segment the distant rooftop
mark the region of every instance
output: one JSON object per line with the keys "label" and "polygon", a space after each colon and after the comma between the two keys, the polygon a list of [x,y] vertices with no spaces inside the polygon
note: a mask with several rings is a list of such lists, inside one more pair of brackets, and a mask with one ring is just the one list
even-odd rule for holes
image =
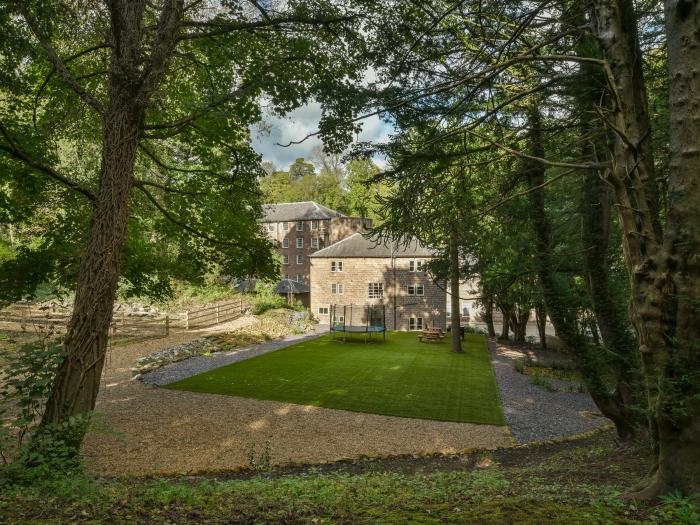
{"label": "distant rooftop", "polygon": [[264,205],[264,218],[261,222],[285,222],[301,220],[315,220],[330,219],[334,217],[344,217],[345,215],[337,211],[331,209],[312,201],[307,201],[303,202],[283,203],[270,204]]}
{"label": "distant rooftop", "polygon": [[408,243],[399,243],[395,241],[379,241],[370,239],[364,236],[360,233],[356,233],[344,239],[310,255],[310,257],[328,258],[339,257],[384,258],[395,257],[399,258],[422,257],[433,257],[437,254],[433,249],[423,246],[416,238]]}

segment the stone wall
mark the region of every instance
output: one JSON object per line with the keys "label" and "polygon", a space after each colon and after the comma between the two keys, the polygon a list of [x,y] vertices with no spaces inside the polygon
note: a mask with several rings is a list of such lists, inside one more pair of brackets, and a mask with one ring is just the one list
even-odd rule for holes
{"label": "stone wall", "polygon": [[[387,329],[408,330],[411,317],[423,319],[423,326],[437,326],[445,329],[445,314],[446,296],[445,291],[435,284],[424,272],[409,272],[409,262],[411,258],[400,257],[393,260],[389,258],[341,258],[311,257],[310,281],[311,293],[311,313],[322,324],[330,324],[330,313],[319,313],[319,308],[330,308],[330,305],[357,305],[362,313],[362,306],[368,304],[385,305]],[[380,299],[369,299],[368,294],[369,283],[382,283],[384,296]],[[409,296],[407,286],[421,284],[424,288],[424,296]],[[343,272],[331,272],[331,261],[343,261]],[[366,320],[364,315],[356,316],[357,309],[354,306],[352,324],[363,324]],[[343,284],[343,294],[332,293],[332,284]],[[346,323],[350,324],[350,319],[346,319]]]}

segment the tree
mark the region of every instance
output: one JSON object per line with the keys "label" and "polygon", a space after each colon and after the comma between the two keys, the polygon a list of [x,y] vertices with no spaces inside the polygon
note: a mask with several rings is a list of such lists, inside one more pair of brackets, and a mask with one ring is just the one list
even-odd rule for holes
{"label": "tree", "polygon": [[[361,18],[361,2],[338,7],[327,1],[291,3],[285,11],[269,11],[253,1],[246,8],[226,1],[212,10],[204,3],[178,0],[157,2],[115,0],[86,7],[56,3],[10,2],[0,12],[0,27],[8,40],[1,56],[3,97],[7,102],[0,123],[2,161],[16,174],[29,172],[86,199],[87,223],[76,280],[74,310],[63,345],[66,355],[44,412],[44,426],[92,411],[98,393],[114,299],[122,269],[130,215],[140,206],[150,206],[175,228],[206,242],[209,253],[224,246],[253,274],[259,261],[270,261],[270,248],[253,227],[260,214],[260,203],[240,196],[256,191],[250,180],[258,174],[259,160],[250,147],[248,125],[261,118],[258,101],[264,93],[276,111],[282,114],[315,97],[327,110],[322,125],[353,113],[353,81],[358,81],[364,58],[362,41],[356,32]],[[96,152],[94,171],[75,175],[62,171],[57,150],[64,144]],[[345,142],[353,127],[325,126],[330,145]],[[46,100],[36,106],[36,124],[32,124],[34,100]],[[142,169],[152,176],[138,179]],[[236,233],[232,225],[244,225]],[[216,229],[224,224],[223,236]]]}

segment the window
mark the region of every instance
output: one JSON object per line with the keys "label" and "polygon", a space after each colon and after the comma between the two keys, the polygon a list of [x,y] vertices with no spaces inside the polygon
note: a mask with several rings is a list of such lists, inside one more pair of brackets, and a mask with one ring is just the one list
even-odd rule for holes
{"label": "window", "polygon": [[344,292],[344,286],[342,283],[334,284],[336,283],[332,284],[331,285],[331,294],[335,294],[342,295]]}
{"label": "window", "polygon": [[283,256],[283,264],[289,264],[289,255],[285,254]]}
{"label": "window", "polygon": [[469,307],[469,303],[463,302],[462,305],[462,316],[468,317],[470,314]]}
{"label": "window", "polygon": [[288,248],[289,246],[289,240],[285,238],[282,242],[282,247],[284,248]]}
{"label": "window", "polygon": [[289,274],[285,274],[285,279],[289,279]]}
{"label": "window", "polygon": [[368,283],[368,299],[375,299],[383,297],[383,283]]}
{"label": "window", "polygon": [[418,330],[422,330],[423,328],[423,318],[421,317],[411,317],[409,320],[409,330],[413,331]]}
{"label": "window", "polygon": [[317,230],[319,226],[319,221],[317,220],[312,220],[311,225],[311,229],[313,230]]}
{"label": "window", "polygon": [[301,274],[297,274],[296,279],[297,282],[303,282],[304,280],[304,276]]}
{"label": "window", "polygon": [[423,262],[422,260],[410,260],[409,263],[409,271],[412,272],[423,272],[422,268]]}
{"label": "window", "polygon": [[300,237],[297,237],[296,240],[296,248],[303,248],[304,246],[304,239]]}
{"label": "window", "polygon": [[318,248],[319,244],[319,239],[316,237],[315,237],[311,239],[311,247],[314,248]]}
{"label": "window", "polygon": [[302,221],[297,221],[296,224],[296,231],[303,231],[304,227],[304,222]]}
{"label": "window", "polygon": [[331,261],[331,272],[336,272],[336,261]]}
{"label": "window", "polygon": [[331,261],[331,272],[343,272],[343,262],[341,261]]}
{"label": "window", "polygon": [[424,285],[422,284],[418,284],[416,285],[407,285],[407,295],[412,296],[424,296]]}
{"label": "window", "polygon": [[289,229],[289,223],[287,222],[283,222],[282,224],[282,228],[284,231],[288,231]]}
{"label": "window", "polygon": [[297,265],[303,264],[303,255],[299,254],[296,257],[296,264],[299,264]]}
{"label": "window", "polygon": [[321,315],[328,315],[329,313],[329,307],[318,307],[318,314]]}
{"label": "window", "polygon": [[274,232],[274,225],[273,223],[269,223],[268,226],[268,231],[270,232]]}
{"label": "window", "polygon": [[335,324],[343,324],[345,320],[344,321],[344,316],[340,315],[342,316],[334,316],[334,320],[333,320]]}

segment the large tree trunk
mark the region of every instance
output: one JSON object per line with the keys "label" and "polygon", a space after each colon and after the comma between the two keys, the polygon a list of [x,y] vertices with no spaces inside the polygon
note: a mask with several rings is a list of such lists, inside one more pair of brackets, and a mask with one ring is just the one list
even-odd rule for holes
{"label": "large tree trunk", "polygon": [[460,282],[459,247],[459,236],[456,222],[454,220],[450,225],[450,275],[451,297],[451,348],[453,352],[462,353],[460,327],[461,323],[460,298],[459,288]]}
{"label": "large tree trunk", "polygon": [[502,322],[501,333],[499,339],[507,340],[509,338],[510,326],[510,311],[512,307],[508,305],[502,303],[498,303],[498,307],[502,315]]}
{"label": "large tree trunk", "polygon": [[[111,42],[112,50],[107,98],[108,102],[102,113],[102,153],[100,175],[86,247],[79,272],[73,311],[64,343],[66,357],[59,370],[42,419],[42,426],[63,421],[72,416],[88,414],[94,409],[107,349],[108,334],[121,267],[122,252],[126,238],[129,215],[129,198],[138,148],[144,123],[146,105],[164,76],[176,42],[175,38],[183,10],[183,0],[174,0],[162,6],[156,35],[147,56],[144,49],[142,25],[146,3],[142,0],[115,0],[109,4],[111,27]],[[76,431],[73,437],[77,449],[84,435]]]}
{"label": "large tree trunk", "polygon": [[514,335],[514,341],[517,342],[522,343],[526,342],[527,323],[528,323],[530,316],[530,308],[526,306],[525,307],[515,304],[511,310],[510,322]]}
{"label": "large tree trunk", "polygon": [[[536,257],[540,282],[542,286],[545,303],[556,332],[566,349],[573,355],[580,370],[585,384],[591,396],[603,415],[612,420],[621,439],[629,439],[633,432],[630,426],[630,410],[616,392],[611,390],[606,379],[607,359],[599,347],[592,345],[577,329],[578,310],[568,299],[569,290],[565,284],[559,282],[555,274],[555,264],[551,256],[551,229],[545,206],[545,194],[543,186],[545,179],[545,168],[540,162],[530,160],[525,162],[525,171],[531,190],[529,194],[531,205],[532,221],[536,242]],[[545,158],[545,152],[539,112],[533,106],[529,112],[529,129],[530,152],[534,157]]]}
{"label": "large tree trunk", "polygon": [[652,419],[651,432],[655,440],[656,461],[651,475],[633,496],[646,499],[671,490],[679,490],[689,495],[700,490],[700,356],[698,348],[700,337],[700,235],[697,216],[700,199],[698,176],[700,169],[700,38],[697,29],[700,18],[700,4],[696,1],[666,0],[665,5],[669,79],[670,163],[666,233],[662,239],[656,207],[659,191],[650,175],[651,142],[648,138],[648,120],[643,78],[639,66],[641,62],[633,3],[629,0],[595,2],[596,32],[605,51],[611,74],[612,108],[616,136],[614,163],[609,179],[614,189],[626,260],[631,275],[632,319],[637,332]]}
{"label": "large tree trunk", "polygon": [[547,317],[546,308],[544,302],[540,301],[535,305],[536,321],[540,343],[541,348],[547,350],[546,333],[546,323]]}
{"label": "large tree trunk", "polygon": [[496,337],[496,333],[493,318],[493,312],[494,304],[493,297],[489,296],[489,297],[485,299],[483,304],[484,308],[483,319],[485,323],[487,328],[487,332],[489,337]]}

